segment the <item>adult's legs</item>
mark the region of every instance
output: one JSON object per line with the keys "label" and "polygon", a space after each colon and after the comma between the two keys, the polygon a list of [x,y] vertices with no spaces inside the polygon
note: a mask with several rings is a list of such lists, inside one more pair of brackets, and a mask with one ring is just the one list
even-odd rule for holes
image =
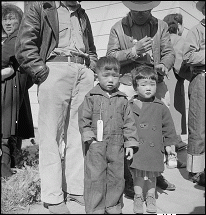
{"label": "adult's legs", "polygon": [[66,145],[65,152],[64,164],[63,181],[63,189],[66,193],[78,195],[83,195],[84,187],[84,146],[81,140],[81,135],[79,131],[78,120],[78,109],[83,101],[86,94],[93,88],[94,84],[94,72],[83,65],[71,63],[70,67],[70,71],[76,73],[76,79],[73,84],[73,88],[72,95],[69,108],[68,109],[68,113],[66,121],[65,130],[65,137],[64,137]]}
{"label": "adult's legs", "polygon": [[204,173],[205,165],[205,74],[203,73],[198,75],[191,81],[191,82],[189,86],[189,102],[188,125],[188,134],[187,165],[187,169],[190,174],[194,177],[196,174],[201,175],[198,173]]}
{"label": "adult's legs", "polygon": [[61,145],[63,138],[63,134],[68,105],[71,98],[74,83],[76,79],[76,73],[69,70],[68,62],[48,62],[47,65],[50,70],[49,74],[46,80],[39,86],[38,90],[39,112],[38,124],[39,138],[39,167],[41,182],[41,200],[46,203],[53,204],[58,204],[63,202],[64,198],[62,188],[62,182]]}

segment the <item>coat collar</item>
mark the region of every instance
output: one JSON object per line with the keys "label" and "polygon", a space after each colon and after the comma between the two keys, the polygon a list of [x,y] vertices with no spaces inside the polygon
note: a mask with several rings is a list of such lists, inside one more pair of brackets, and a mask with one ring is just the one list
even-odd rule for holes
{"label": "coat collar", "polygon": [[[108,98],[108,96],[104,90],[102,90],[102,89],[99,84],[99,82],[90,92],[91,95],[102,95]],[[118,90],[116,90],[112,93],[111,97],[120,96],[127,97],[125,93],[122,92],[117,89]]]}
{"label": "coat collar", "polygon": [[17,29],[7,38],[6,38],[4,42],[9,42],[12,38],[17,37],[18,31],[18,29]]}
{"label": "coat collar", "polygon": [[[134,100],[135,96],[134,96],[129,100],[129,104],[131,105],[133,112],[137,114],[138,115],[140,115],[141,109],[136,105],[134,105]],[[156,97],[155,97],[152,103],[157,103],[163,105],[164,105],[164,103]]]}

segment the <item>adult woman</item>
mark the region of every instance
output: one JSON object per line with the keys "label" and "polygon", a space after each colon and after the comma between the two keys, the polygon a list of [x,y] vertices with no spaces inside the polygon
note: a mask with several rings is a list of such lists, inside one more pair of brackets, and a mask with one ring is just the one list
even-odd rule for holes
{"label": "adult woman", "polygon": [[181,134],[186,134],[186,110],[185,103],[184,78],[180,76],[180,69],[182,68],[183,56],[183,50],[184,40],[181,36],[183,32],[184,28],[183,23],[183,18],[181,14],[175,13],[177,14],[170,14],[166,16],[163,20],[164,21],[168,24],[168,30],[170,34],[171,42],[175,51],[176,57],[175,62],[173,68],[173,73],[172,70],[169,74],[169,79],[165,80],[166,83],[170,93],[170,109],[171,113],[175,126],[176,132],[179,138],[179,141],[176,146],[176,150],[180,150],[186,147],[186,143],[183,142],[181,138]]}
{"label": "adult woman", "polygon": [[17,150],[21,148],[21,142],[22,138],[25,139],[32,137],[34,137],[34,131],[30,103],[29,99],[28,90],[32,83],[27,75],[22,73],[18,69],[19,66],[16,60],[14,55],[15,41],[17,36],[18,30],[23,14],[22,10],[18,7],[12,4],[2,4],[2,25],[3,29],[7,36],[2,45],[2,56],[1,79],[1,94],[2,122],[2,130],[1,128],[2,135],[2,148],[1,171],[1,176],[6,177],[12,175],[12,172],[10,168],[15,166],[15,154]]}

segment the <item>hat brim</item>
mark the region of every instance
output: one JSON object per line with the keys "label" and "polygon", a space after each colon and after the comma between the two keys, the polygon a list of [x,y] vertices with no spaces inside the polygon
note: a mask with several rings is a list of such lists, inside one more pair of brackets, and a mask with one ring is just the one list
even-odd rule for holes
{"label": "hat brim", "polygon": [[198,9],[201,13],[202,11],[202,9],[205,3],[205,1],[198,1],[196,4],[197,11]]}
{"label": "hat brim", "polygon": [[153,9],[153,8],[158,6],[159,5],[161,1],[122,1],[122,2],[125,6],[131,10],[136,11],[144,11]]}

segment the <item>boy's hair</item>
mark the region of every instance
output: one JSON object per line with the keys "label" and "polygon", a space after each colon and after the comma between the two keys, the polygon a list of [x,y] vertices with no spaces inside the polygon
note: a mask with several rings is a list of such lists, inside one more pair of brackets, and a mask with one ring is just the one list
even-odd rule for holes
{"label": "boy's hair", "polygon": [[120,64],[118,60],[114,57],[109,56],[106,56],[102,57],[97,61],[96,66],[96,72],[99,73],[97,72],[102,70],[100,69],[106,66],[109,69],[111,69],[115,67],[116,67],[117,72],[119,73],[120,71]]}
{"label": "boy's hair", "polygon": [[158,79],[158,75],[155,72],[154,68],[150,66],[146,65],[142,65],[140,66],[135,68],[131,71],[132,77],[133,88],[136,89],[137,87],[137,80],[142,79],[151,79],[156,81],[157,83]]}
{"label": "boy's hair", "polygon": [[183,18],[181,14],[177,13],[175,14],[168,14],[168,15],[164,17],[163,21],[165,21],[168,25],[168,30],[170,34],[172,33],[176,34],[178,29],[178,23],[182,25],[183,21]]}

